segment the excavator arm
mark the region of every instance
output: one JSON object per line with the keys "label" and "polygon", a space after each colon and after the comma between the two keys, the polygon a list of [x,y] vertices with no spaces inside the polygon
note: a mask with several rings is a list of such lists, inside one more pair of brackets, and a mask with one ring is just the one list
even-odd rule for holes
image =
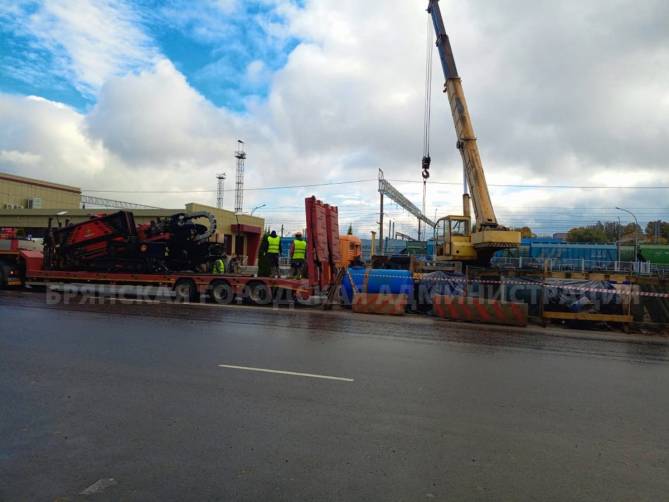
{"label": "excavator arm", "polygon": [[[476,220],[477,228],[482,229],[486,228],[493,229],[498,226],[488,189],[475,135],[460,78],[456,66],[450,41],[446,31],[438,0],[430,0],[427,11],[431,15],[437,40],[436,43],[445,79],[445,85],[444,92],[448,95],[453,119],[458,139],[457,146],[462,156],[466,182],[468,184]],[[468,197],[464,196],[464,202],[465,206],[464,211],[465,215],[469,213],[468,202]]]}

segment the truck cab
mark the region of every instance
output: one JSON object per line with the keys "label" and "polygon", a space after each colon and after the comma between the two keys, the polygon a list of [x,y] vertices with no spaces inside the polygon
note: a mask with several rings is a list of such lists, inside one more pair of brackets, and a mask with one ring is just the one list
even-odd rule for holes
{"label": "truck cab", "polygon": [[41,239],[32,240],[20,239],[13,236],[9,238],[0,238],[0,289],[11,287],[22,286],[22,278],[19,255],[22,250],[41,250],[42,246]]}

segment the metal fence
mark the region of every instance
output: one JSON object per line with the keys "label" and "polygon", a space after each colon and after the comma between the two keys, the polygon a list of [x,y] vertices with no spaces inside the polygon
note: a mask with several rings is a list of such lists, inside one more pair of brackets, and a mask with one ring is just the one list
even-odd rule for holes
{"label": "metal fence", "polygon": [[506,257],[494,257],[491,262],[495,266],[505,268],[528,268],[545,269],[549,271],[596,272],[608,272],[623,273],[645,275],[652,275],[669,276],[669,265],[661,264],[654,264],[650,262],[640,262],[596,260],[574,259],[541,258],[519,257],[510,258]]}

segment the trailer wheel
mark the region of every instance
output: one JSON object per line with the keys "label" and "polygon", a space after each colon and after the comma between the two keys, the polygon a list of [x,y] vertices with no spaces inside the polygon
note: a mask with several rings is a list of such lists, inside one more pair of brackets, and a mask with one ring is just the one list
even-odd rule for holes
{"label": "trailer wheel", "polygon": [[211,297],[215,303],[220,304],[230,304],[234,300],[235,296],[234,290],[230,284],[226,281],[222,281],[214,281],[210,289],[210,293]]}
{"label": "trailer wheel", "polygon": [[272,292],[271,288],[266,284],[262,282],[255,281],[248,284],[246,288],[246,298],[252,303],[256,305],[267,305],[273,302]]}
{"label": "trailer wheel", "polygon": [[197,299],[197,290],[195,284],[192,280],[188,279],[182,279],[177,281],[174,287],[175,297],[176,301],[180,303],[192,302]]}

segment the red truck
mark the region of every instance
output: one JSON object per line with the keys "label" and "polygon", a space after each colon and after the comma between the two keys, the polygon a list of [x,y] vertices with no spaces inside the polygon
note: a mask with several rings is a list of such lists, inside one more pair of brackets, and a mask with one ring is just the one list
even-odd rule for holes
{"label": "red truck", "polygon": [[25,250],[39,250],[42,246],[41,240],[37,240],[18,238],[15,228],[0,228],[0,289],[10,287],[20,286],[22,282],[20,251]]}
{"label": "red truck", "polygon": [[[194,272],[157,271],[149,272],[124,265],[125,270],[116,270],[107,263],[105,270],[97,270],[91,267],[76,269],[53,266],[63,255],[64,241],[59,241],[55,247],[49,244],[49,235],[45,240],[46,260],[44,251],[32,249],[21,249],[16,240],[12,240],[5,259],[0,249],[3,270],[7,275],[4,286],[33,286],[83,285],[94,291],[96,285],[115,288],[130,286],[143,287],[168,288],[179,300],[188,301],[204,298],[223,304],[232,302],[236,298],[242,298],[256,304],[269,304],[283,294],[284,299],[288,293],[299,299],[307,299],[312,296],[325,293],[334,282],[336,264],[339,259],[339,242],[338,211],[336,207],[325,204],[311,196],[305,200],[307,231],[307,248],[306,265],[308,279],[296,279],[261,277],[238,274],[217,274]],[[111,242],[125,263],[131,263],[120,239],[108,235],[104,240],[101,232],[93,247],[75,248],[65,252],[65,258],[71,258],[68,253],[76,253],[77,263],[87,264],[86,257],[100,250],[99,242]],[[75,228],[70,234],[83,234],[91,229]],[[144,249],[145,241],[139,241],[139,249]],[[54,258],[53,249],[58,249],[60,254]]]}

